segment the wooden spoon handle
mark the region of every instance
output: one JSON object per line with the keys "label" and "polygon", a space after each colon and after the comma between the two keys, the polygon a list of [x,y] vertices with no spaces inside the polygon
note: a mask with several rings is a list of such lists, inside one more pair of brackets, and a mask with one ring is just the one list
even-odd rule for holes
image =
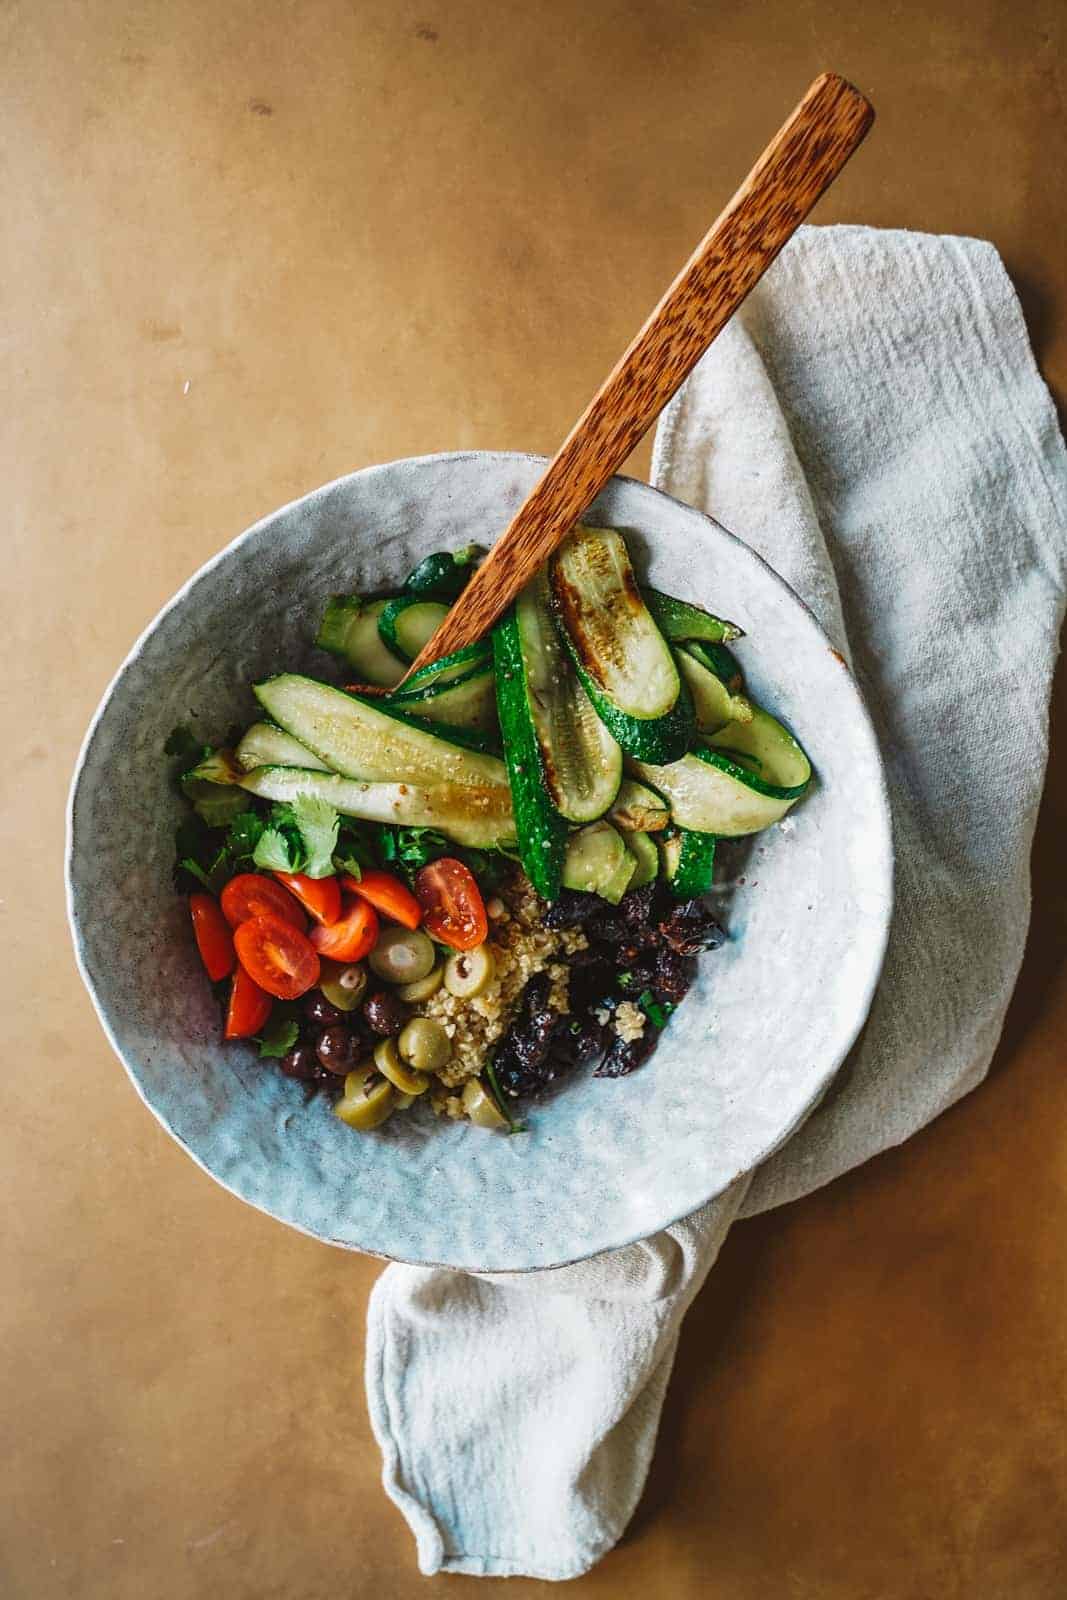
{"label": "wooden spoon handle", "polygon": [[536,486],[442,624],[412,665],[411,671],[481,637],[560,542],[623,462],[864,138],[875,116],[872,106],[851,84],[833,73],[819,76],[754,166],[579,419]]}

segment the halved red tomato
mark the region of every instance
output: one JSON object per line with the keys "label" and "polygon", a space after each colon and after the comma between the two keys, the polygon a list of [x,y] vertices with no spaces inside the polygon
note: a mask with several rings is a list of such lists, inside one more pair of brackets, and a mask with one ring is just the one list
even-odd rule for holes
{"label": "halved red tomato", "polygon": [[327,925],[337,921],[341,911],[341,898],[340,887],[336,876],[319,879],[314,879],[302,874],[294,874],[277,871],[274,875],[300,903],[316,922]]}
{"label": "halved red tomato", "polygon": [[262,989],[279,999],[293,1000],[305,993],[317,983],[320,973],[319,958],[309,939],[289,922],[271,915],[260,915],[245,921],[234,932],[234,943],[240,964]]}
{"label": "halved red tomato", "polygon": [[262,989],[246,971],[243,966],[238,965],[234,974],[224,1033],[225,1039],[238,1039],[250,1037],[258,1033],[268,1020],[272,1007],[272,997]]}
{"label": "halved red tomato", "polygon": [[436,940],[458,950],[470,949],[484,942],[487,936],[488,926],[484,902],[473,875],[464,863],[455,858],[443,857],[422,868],[415,878],[415,894],[422,912],[425,931]]}
{"label": "halved red tomato", "polygon": [[277,916],[303,931],[307,921],[293,896],[269,877],[256,873],[238,874],[226,884],[221,895],[222,911],[230,926],[235,928],[252,917],[267,915]]}
{"label": "halved red tomato", "polygon": [[378,911],[388,918],[410,929],[416,929],[421,921],[421,910],[415,897],[401,880],[386,871],[369,869],[364,870],[360,879],[346,873],[342,880],[344,888],[366,900]]}
{"label": "halved red tomato", "polygon": [[196,941],[202,962],[212,981],[218,981],[232,972],[236,960],[231,929],[218,903],[211,894],[197,892],[189,895],[189,907]]}
{"label": "halved red tomato", "polygon": [[359,961],[371,951],[378,939],[379,923],[375,910],[367,901],[355,895],[344,895],[342,902],[341,915],[337,921],[327,926],[316,926],[310,931],[310,941],[320,956],[347,963]]}

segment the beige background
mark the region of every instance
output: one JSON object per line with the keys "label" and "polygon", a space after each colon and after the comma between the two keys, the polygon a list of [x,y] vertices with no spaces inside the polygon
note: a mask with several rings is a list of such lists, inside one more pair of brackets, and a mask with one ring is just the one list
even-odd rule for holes
{"label": "beige background", "polygon": [[[875,134],[818,215],[990,236],[1019,284],[1040,360],[1061,400],[1067,390],[1064,278],[1064,103],[1067,14],[1060,0],[728,4],[408,0],[0,0],[3,221],[4,726],[6,1044],[0,1487],[0,1592],[11,1599],[304,1600],[505,1593],[474,1579],[419,1579],[405,1526],[381,1493],[361,1388],[362,1313],[378,1264],[329,1251],[244,1208],[199,1173],[144,1112],[106,1047],[73,970],[63,919],[59,862],[66,783],[82,729],[114,668],[147,618],[200,563],[256,517],[332,476],[380,459],[456,446],[551,449],[763,142],[817,70],[832,65],[867,88],[880,110]],[[627,1539],[574,1593],[724,1600],[1054,1600],[1067,1588],[1067,1177],[1063,859],[1067,758],[1061,737],[1038,832],[1032,941],[995,1070],[986,1086],[911,1144],[790,1210],[737,1228],[686,1326],[652,1479]],[[512,1580],[512,1600],[549,1593],[548,1585]]]}

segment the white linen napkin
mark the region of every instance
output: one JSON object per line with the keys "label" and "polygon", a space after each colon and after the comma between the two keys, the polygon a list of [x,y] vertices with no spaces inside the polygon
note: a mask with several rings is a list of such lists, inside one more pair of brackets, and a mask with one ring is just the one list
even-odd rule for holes
{"label": "white linen napkin", "polygon": [[778,1155],[691,1217],[641,1244],[554,1272],[480,1279],[447,1270],[389,1266],[372,1293],[366,1346],[369,1413],[384,1457],[383,1484],[415,1532],[420,1570],[565,1579],[587,1571],[621,1536],[643,1488],[683,1314],[706,1278],[732,1220],[804,1194],[908,1136],[981,1081],[988,1068],[1021,960],[1029,914],[1028,856],[1046,761],[1048,692],[1063,611],[1067,531],[1067,457],[1049,396],[1035,366],[1015,294],[993,247],[980,241],[846,227],[802,229],[663,415],[657,437],[652,481],[717,517],[764,556],[808,602],[851,661],[879,730],[890,783],[897,854],[896,911],[884,975],[865,1032],[828,1097]]}

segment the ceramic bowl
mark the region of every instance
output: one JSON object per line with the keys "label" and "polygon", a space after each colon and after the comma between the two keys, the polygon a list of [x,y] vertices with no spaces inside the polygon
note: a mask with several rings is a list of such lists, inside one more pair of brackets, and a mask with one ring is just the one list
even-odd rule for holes
{"label": "ceramic bowl", "polygon": [[263,519],[200,570],[145,630],[109,688],[86,737],[72,787],[68,850],[69,910],[80,968],[106,1033],[145,1103],[192,1158],[231,1192],[265,1212],[328,1243],[410,1262],[518,1272],[565,1263],[647,1236],[707,1201],[779,1147],[825,1092],[867,1015],[888,934],[892,876],[889,814],[877,744],[856,684],[809,611],[779,577],[739,539],[698,512],[637,481],[612,480],[586,519],[625,530],[636,564],[655,585],[703,603],[747,630],[738,648],[751,691],[799,733],[818,776],[811,793],[781,825],[723,854],[723,914],[730,936],[726,947],[701,959],[698,980],[641,1071],[613,1082],[579,1072],[552,1098],[530,1108],[524,1134],[507,1137],[435,1118],[427,1106],[396,1117],[372,1136],[353,1133],[245,1044],[222,1044],[218,1011],[197,958],[184,902],[171,889],[173,834],[182,804],[168,789],[162,746],[174,724],[190,722],[209,739],[254,714],[248,684],[284,666],[327,674],[328,662],[309,644],[328,593],[389,589],[428,551],[494,540],[538,477],[543,460],[515,454],[466,453],[396,461],[333,482]]}

